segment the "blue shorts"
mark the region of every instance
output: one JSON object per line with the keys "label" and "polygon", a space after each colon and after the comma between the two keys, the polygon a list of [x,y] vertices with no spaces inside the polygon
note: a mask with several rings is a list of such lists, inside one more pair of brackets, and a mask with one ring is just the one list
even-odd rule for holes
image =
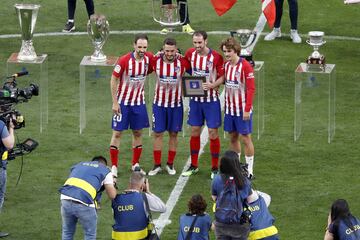
{"label": "blue shorts", "polygon": [[232,116],[229,114],[225,114],[224,121],[224,131],[229,132],[237,132],[243,135],[246,135],[252,133],[252,112],[250,115],[250,120],[244,121],[243,118],[243,114],[244,113],[240,112],[240,116]]}
{"label": "blue shorts", "polygon": [[153,109],[152,122],[153,120],[152,130],[157,133],[160,133],[165,131],[174,132],[179,132],[182,130],[183,118],[183,106],[179,107],[169,108],[171,107],[161,107],[155,104],[153,104]]}
{"label": "blue shorts", "polygon": [[197,102],[193,100],[190,100],[189,106],[190,110],[189,109],[188,119],[187,123],[191,126],[203,126],[204,124],[204,120],[206,120],[206,124],[208,128],[218,129],[221,125],[221,114],[220,101],[206,102]]}
{"label": "blue shorts", "polygon": [[149,127],[149,123],[147,111],[146,106],[145,104],[133,106],[120,104],[119,107],[120,105],[121,114],[119,115],[113,115],[112,122],[112,129],[118,131],[126,130],[130,128],[130,129],[135,130],[140,130],[144,128],[148,128]]}

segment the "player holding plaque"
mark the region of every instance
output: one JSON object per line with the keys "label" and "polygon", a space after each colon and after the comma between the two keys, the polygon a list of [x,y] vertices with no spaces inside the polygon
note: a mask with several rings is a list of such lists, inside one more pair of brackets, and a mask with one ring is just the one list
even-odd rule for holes
{"label": "player holding plaque", "polygon": [[207,46],[207,33],[203,31],[196,31],[192,37],[194,48],[188,49],[185,55],[186,59],[191,63],[192,76],[206,76],[206,81],[203,85],[206,91],[206,97],[191,97],[189,105],[190,107],[188,123],[191,127],[190,149],[191,155],[191,164],[188,170],[181,175],[185,176],[189,176],[199,171],[198,166],[198,156],[200,148],[200,139],[201,129],[205,121],[208,128],[210,141],[211,163],[212,169],[211,178],[218,172],[218,160],[220,149],[220,142],[218,133],[218,129],[221,125],[221,110],[220,106],[219,93],[217,88],[210,88],[211,84],[217,81],[223,81],[223,59],[221,55]]}
{"label": "player holding plaque", "polygon": [[113,132],[110,144],[110,156],[112,164],[112,172],[115,177],[117,177],[117,171],[119,148],[122,131],[126,130],[130,127],[133,134],[133,145],[132,170],[143,172],[139,165],[139,161],[142,151],[142,128],[149,128],[149,124],[144,95],[144,85],[147,75],[151,73],[152,71],[149,67],[150,62],[153,57],[153,53],[147,52],[148,42],[148,37],[144,34],[136,34],[134,42],[134,51],[120,57],[115,67],[112,75],[110,84],[112,97],[112,109],[113,113],[112,126]]}
{"label": "player holding plaque", "polygon": [[245,159],[248,166],[249,177],[253,178],[254,145],[251,138],[252,126],[252,114],[253,100],[255,92],[255,81],[253,68],[249,62],[239,56],[241,48],[238,42],[233,38],[227,38],[221,42],[221,50],[223,51],[226,62],[224,65],[225,99],[224,131],[228,132],[230,136],[230,149],[240,154],[241,152],[239,137],[244,144]]}
{"label": "player holding plaque", "polygon": [[153,71],[155,72],[156,78],[155,92],[153,104],[153,116],[152,114],[153,124],[152,128],[154,137],[153,148],[154,166],[152,170],[147,173],[151,176],[155,175],[161,171],[161,160],[163,141],[163,135],[166,130],[169,134],[169,141],[168,145],[169,149],[166,170],[170,175],[175,175],[176,171],[173,165],[177,148],[177,134],[182,130],[183,118],[183,109],[181,80],[184,73],[190,66],[187,60],[181,57],[176,57],[177,51],[176,40],[171,38],[165,38],[163,46],[162,53],[155,57],[151,65]]}

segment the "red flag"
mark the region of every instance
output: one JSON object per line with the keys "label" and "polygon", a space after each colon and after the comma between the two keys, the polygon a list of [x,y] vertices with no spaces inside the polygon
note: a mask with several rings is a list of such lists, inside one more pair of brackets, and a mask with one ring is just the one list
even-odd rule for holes
{"label": "red flag", "polygon": [[270,28],[273,28],[275,22],[276,14],[276,8],[275,1],[273,0],[262,0],[262,10],[267,20],[267,22]]}
{"label": "red flag", "polygon": [[227,12],[236,2],[238,0],[211,0],[211,2],[217,14],[220,16]]}

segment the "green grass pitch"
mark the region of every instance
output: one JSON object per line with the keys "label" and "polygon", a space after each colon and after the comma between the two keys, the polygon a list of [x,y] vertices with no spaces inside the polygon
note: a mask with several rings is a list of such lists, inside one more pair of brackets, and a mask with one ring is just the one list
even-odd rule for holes
{"label": "green grass pitch", "polygon": [[[322,239],[330,205],[337,198],[347,198],[354,215],[360,216],[359,189],[360,185],[359,162],[360,122],[360,75],[359,71],[360,47],[359,13],[360,5],[344,5],[342,0],[301,0],[299,4],[299,31],[302,35],[303,43],[295,46],[287,36],[272,42],[265,42],[262,35],[254,50],[254,58],[265,62],[265,132],[258,141],[254,137],[255,152],[255,187],[270,194],[272,198],[270,209],[275,217],[281,240]],[[99,154],[108,156],[108,147],[111,135],[110,122],[111,108],[109,85],[111,71],[102,71],[100,78],[93,77],[87,82],[90,99],[87,109],[88,125],[83,134],[79,135],[79,63],[84,55],[90,55],[93,50],[88,35],[38,36],[33,39],[36,52],[48,54],[48,90],[49,122],[43,133],[39,133],[39,100],[36,96],[28,102],[17,106],[26,118],[26,127],[15,132],[21,141],[30,136],[39,141],[40,145],[36,151],[25,157],[23,161],[19,158],[8,164],[8,181],[5,205],[0,215],[0,230],[10,232],[8,239],[61,239],[61,221],[58,188],[64,183],[71,165]],[[313,50],[305,42],[307,32],[314,30],[324,31],[327,36],[339,36],[324,38],[327,42],[319,51],[327,56],[327,63],[336,64],[336,133],[332,144],[327,144],[327,133],[325,129],[304,128],[304,133],[299,142],[293,143],[294,111],[294,71],[298,64],[306,59]],[[194,29],[203,29],[207,31],[228,31],[240,28],[254,28],[260,13],[260,0],[241,0],[224,16],[218,17],[207,0],[189,1],[191,25]],[[151,19],[151,0],[118,1],[114,0],[95,0],[95,11],[107,15],[112,30],[161,30],[159,26]],[[170,218],[172,223],[163,230],[162,239],[169,240],[176,239],[178,228],[178,217],[187,211],[187,201],[193,193],[202,193],[206,198],[210,209],[210,157],[208,145],[200,160],[200,172],[189,179]],[[0,11],[0,77],[6,77],[6,62],[11,53],[19,51],[21,43],[20,37],[7,38],[3,35],[20,33],[18,20],[13,6],[14,0],[2,0]],[[65,24],[67,12],[66,1],[46,0],[31,0],[26,3],[41,3],[35,33],[60,32]],[[185,128],[185,138],[180,137],[175,166],[179,173],[174,177],[163,174],[150,178],[151,190],[166,201],[189,155],[188,138],[189,129]],[[112,34],[105,45],[104,52],[108,55],[120,56],[132,49],[133,34]],[[119,187],[123,190],[127,185],[131,155],[131,134],[125,134],[121,143]],[[110,239],[112,220],[110,202],[104,195],[98,223],[98,239]],[[152,166],[152,141],[146,129],[144,133],[144,148],[141,160],[142,166],[148,171]],[[78,1],[75,21],[78,32],[85,32],[87,19],[84,1]],[[150,40],[149,50],[156,52],[161,46],[164,36],[157,34],[149,34]],[[191,46],[191,36],[183,34],[173,34],[183,51]],[[307,121],[326,124],[327,117],[316,110],[307,116]],[[219,42],[229,35],[209,35],[209,46],[218,50]],[[288,5],[285,0],[282,27],[283,33],[289,33]],[[38,79],[35,71],[28,76],[18,79],[20,88]],[[222,151],[227,150],[228,140],[221,138]],[[23,169],[20,184],[16,184],[22,163]],[[78,228],[75,239],[82,239],[82,230]],[[266,25],[264,32],[271,31]]]}

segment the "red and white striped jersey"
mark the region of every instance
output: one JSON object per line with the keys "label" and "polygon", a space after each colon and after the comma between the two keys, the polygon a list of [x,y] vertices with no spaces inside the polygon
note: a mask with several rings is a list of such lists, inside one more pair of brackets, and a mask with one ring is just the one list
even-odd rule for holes
{"label": "red and white striped jersey", "polygon": [[153,103],[158,106],[167,107],[178,107],[182,105],[182,76],[186,70],[190,68],[190,64],[188,62],[185,58],[177,58],[174,62],[170,63],[166,63],[163,59],[163,55],[154,58],[154,61],[152,61],[152,69],[156,75],[156,79],[155,94]]}
{"label": "red and white striped jersey", "polygon": [[[206,76],[206,82],[214,82],[220,77],[224,74],[223,63],[223,59],[221,55],[214,50],[210,49],[210,50],[207,56],[201,56],[196,52],[195,48],[191,48],[186,51],[185,58],[190,62],[192,71],[192,76]],[[217,89],[208,89],[206,97],[192,97],[195,101],[206,102],[214,101],[218,101],[219,94]]]}
{"label": "red and white striped jersey", "polygon": [[224,64],[225,75],[224,73],[225,83],[225,113],[234,116],[240,116],[240,112],[251,112],[252,110],[253,99],[255,92],[255,83],[254,72],[253,68],[249,62],[244,59],[240,58],[238,63],[233,67],[229,61]]}
{"label": "red and white striped jersey", "polygon": [[133,52],[132,52],[120,57],[114,69],[112,75],[120,79],[117,96],[119,104],[121,103],[125,105],[132,105],[130,106],[145,104],[144,87],[146,76],[152,72],[152,71],[149,67],[151,59],[153,58],[153,54],[149,52],[146,52],[142,60],[136,60]]}

